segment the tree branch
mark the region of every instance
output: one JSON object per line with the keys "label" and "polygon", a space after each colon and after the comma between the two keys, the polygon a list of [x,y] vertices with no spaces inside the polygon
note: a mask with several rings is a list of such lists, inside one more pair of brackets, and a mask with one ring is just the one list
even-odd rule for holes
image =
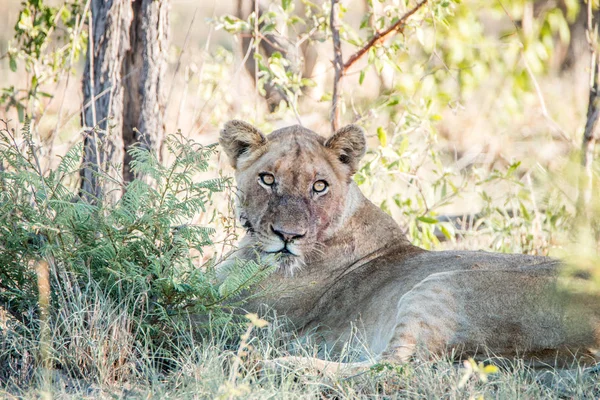
{"label": "tree branch", "polygon": [[343,65],[344,72],[349,68],[374,46],[384,41],[390,35],[394,33],[403,33],[405,26],[407,20],[428,2],[428,0],[421,0],[415,7],[406,13],[395,23],[387,29],[381,32],[377,32],[364,46],[353,54]]}
{"label": "tree branch", "polygon": [[418,3],[401,17],[391,26],[384,31],[378,32],[361,48],[349,57],[346,62],[343,61],[339,29],[340,25],[339,10],[339,0],[331,0],[330,27],[332,34],[334,53],[334,79],[330,117],[332,130],[334,132],[339,129],[340,121],[340,113],[339,104],[341,96],[343,78],[349,68],[374,46],[383,42],[391,35],[395,33],[403,33],[405,26],[407,20],[427,3],[429,0],[422,0]]}

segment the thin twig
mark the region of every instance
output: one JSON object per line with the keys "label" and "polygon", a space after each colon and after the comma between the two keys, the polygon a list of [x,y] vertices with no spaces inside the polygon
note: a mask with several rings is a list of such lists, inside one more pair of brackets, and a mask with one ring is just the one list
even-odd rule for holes
{"label": "thin twig", "polygon": [[[232,78],[228,82],[227,88],[231,88],[236,81],[247,60],[252,52],[252,48],[254,39],[252,39],[249,45],[245,55],[240,64],[240,65],[234,73]],[[200,110],[198,114],[198,119],[202,115],[207,107],[212,104],[213,101],[216,101],[215,93],[219,91],[225,82],[224,80],[220,80],[218,84],[214,87],[208,99],[204,104]],[[201,132],[209,121],[207,118],[199,127],[192,132],[194,134]]]}
{"label": "thin twig", "polygon": [[[172,78],[172,82],[175,82],[176,76],[180,69],[182,62],[182,58],[188,45],[191,30],[195,20],[198,9],[198,7],[196,7],[185,38],[184,41],[181,52],[180,52],[175,70]],[[190,78],[190,74],[186,71],[185,83],[180,100],[175,121],[175,127],[178,127],[182,111],[185,105],[187,98]],[[176,85],[172,84],[168,95],[166,104],[167,110],[171,102],[170,100],[175,86]],[[212,25],[207,38],[207,44],[210,40],[212,29]],[[204,67],[204,61],[202,67]],[[165,115],[167,112],[165,110]]]}
{"label": "thin twig", "polygon": [[[91,98],[93,99],[95,98],[94,65],[94,59],[95,55],[94,50],[94,39],[93,32],[92,13],[89,14],[88,30],[89,52],[88,56],[90,61],[89,67],[90,77],[90,90]],[[93,126],[96,126],[96,114],[95,101],[92,101],[91,108],[92,106],[92,120]]]}
{"label": "thin twig", "polygon": [[[256,53],[260,52],[259,51],[260,39],[259,34],[260,30],[259,27],[260,5],[260,0],[254,0],[254,35],[255,39]],[[258,120],[258,115],[259,111],[258,108],[259,88],[259,84],[258,77],[259,73],[258,62],[254,62],[254,72],[255,94],[255,99],[257,100],[255,103],[255,120]]]}
{"label": "thin twig", "polygon": [[[112,84],[98,94],[93,97],[84,104],[80,107],[82,108],[69,114],[62,124],[59,126],[62,128],[73,119],[76,115],[81,114],[90,107],[99,99],[107,94],[111,93],[113,89],[113,85]],[[122,78],[122,82],[124,82],[132,76],[132,75],[140,70],[140,66],[136,68],[131,70],[126,76]],[[100,124],[108,119],[107,117],[95,122],[98,124]],[[87,127],[82,127],[85,129]]]}
{"label": "thin twig", "polygon": [[[89,47],[89,56],[90,90],[90,94],[93,100],[95,96],[95,85],[94,62],[95,54],[94,50],[93,21],[93,13],[90,11],[88,25],[89,31],[88,35]],[[95,152],[96,160],[96,166],[98,171],[102,168],[99,148],[98,143],[98,137],[96,129],[97,125],[96,102],[95,99],[91,104],[93,128],[91,132],[93,136],[91,140],[92,140],[93,151]],[[99,189],[97,186],[92,188],[97,198]],[[81,188],[84,189],[84,183],[82,180],[81,184]],[[96,180],[95,185],[100,184]],[[85,114],[82,120],[85,121]],[[106,114],[110,116],[110,113]],[[85,139],[83,143],[86,143]],[[84,176],[82,172],[82,177]]]}
{"label": "thin twig", "polygon": [[334,55],[333,63],[335,72],[330,116],[332,131],[333,133],[339,128],[340,122],[340,115],[339,102],[341,95],[342,80],[344,73],[344,65],[341,47],[341,43],[339,29],[340,25],[339,16],[339,0],[332,0],[331,4],[330,21],[330,28],[332,32]]}
{"label": "thin twig", "polygon": [[[174,82],[178,72],[179,72],[181,65],[182,58],[188,45],[191,30],[195,21],[197,12],[199,7],[196,7],[187,31],[182,48],[177,61],[176,67],[173,73],[172,82]],[[171,98],[175,85],[173,84],[170,89],[167,99],[167,108],[170,103]]]}
{"label": "thin twig", "polygon": [[567,134],[560,126],[550,115],[547,109],[545,100],[543,94],[536,78],[526,58],[525,54],[521,48],[521,56],[526,70],[533,84],[540,104],[542,115],[550,125],[563,139],[567,143],[574,146],[573,140],[569,138]]}
{"label": "thin twig", "polygon": [[[553,129],[565,140],[565,142],[573,146],[575,144],[572,139],[569,138],[567,134],[553,118],[552,118],[547,109],[545,100],[542,91],[525,55],[523,42],[520,39],[520,54],[527,73],[533,85],[540,104],[542,115]],[[523,31],[515,21],[501,0],[497,1],[515,28],[516,33]]]}
{"label": "thin twig", "polygon": [[82,14],[77,16],[76,25],[71,45],[68,68],[66,75],[66,80],[61,102],[57,115],[57,120],[55,128],[48,139],[46,145],[48,148],[48,168],[50,168],[54,147],[53,145],[61,127],[63,110],[67,92],[69,85],[71,73],[70,71],[74,63],[75,49],[75,43],[77,38],[80,37],[82,31],[85,23],[85,18],[90,6],[91,0],[87,0]]}
{"label": "thin twig", "polygon": [[[203,87],[202,83],[203,81],[204,73],[207,61],[206,61],[209,56],[209,50],[212,37],[213,33],[213,26],[211,25],[209,29],[208,35],[205,43],[204,48],[202,55],[201,65],[199,71],[197,75],[198,82],[199,82],[196,90],[196,94],[195,98],[197,99],[201,98],[201,91]],[[196,122],[196,118],[199,110],[199,103],[197,100],[194,105],[191,122],[192,122],[192,126]],[[213,5],[213,10],[212,14],[213,18],[215,17],[214,4]]]}
{"label": "thin twig", "polygon": [[536,194],[533,185],[530,171],[528,171],[525,176],[528,188],[529,188],[532,203],[532,207],[534,215],[533,224],[533,235],[535,247],[537,249],[544,249],[545,247],[541,216],[537,205]]}

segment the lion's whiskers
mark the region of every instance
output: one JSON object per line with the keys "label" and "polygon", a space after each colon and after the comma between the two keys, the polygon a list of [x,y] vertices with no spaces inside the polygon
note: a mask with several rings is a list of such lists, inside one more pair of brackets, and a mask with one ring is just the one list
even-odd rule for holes
{"label": "lion's whiskers", "polygon": [[317,242],[316,241],[313,245],[313,246],[309,252],[307,252],[306,261],[307,262],[312,262],[318,260],[324,256],[325,254],[325,245],[321,243]]}

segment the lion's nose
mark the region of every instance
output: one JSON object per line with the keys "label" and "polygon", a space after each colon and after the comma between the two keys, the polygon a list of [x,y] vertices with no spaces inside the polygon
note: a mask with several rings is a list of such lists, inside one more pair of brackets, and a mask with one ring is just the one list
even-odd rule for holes
{"label": "lion's nose", "polygon": [[305,236],[305,233],[287,232],[281,229],[276,228],[273,226],[271,226],[271,231],[275,234],[285,242],[290,242],[296,239],[299,239]]}

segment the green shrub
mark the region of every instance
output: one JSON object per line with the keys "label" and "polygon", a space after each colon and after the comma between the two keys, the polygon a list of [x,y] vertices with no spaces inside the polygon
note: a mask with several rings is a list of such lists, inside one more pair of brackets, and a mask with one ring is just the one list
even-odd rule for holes
{"label": "green shrub", "polygon": [[[48,274],[50,283],[50,301],[48,314],[55,333],[62,331],[61,338],[68,336],[69,318],[98,306],[110,304],[110,309],[119,310],[119,318],[110,318],[130,336],[128,341],[141,341],[152,348],[157,359],[168,359],[169,343],[175,343],[180,323],[189,324],[185,316],[210,315],[211,324],[231,320],[231,309],[239,300],[240,291],[259,281],[270,272],[270,268],[254,263],[238,263],[227,270],[229,274],[223,282],[218,281],[215,272],[215,256],[202,265],[202,255],[212,244],[213,228],[195,225],[191,222],[198,213],[211,213],[210,205],[215,193],[227,190],[230,180],[225,178],[196,181],[197,174],[207,171],[215,146],[202,146],[180,135],[171,135],[164,144],[173,162],[165,167],[154,154],[138,145],[128,150],[133,158],[132,167],[138,177],[130,182],[119,182],[124,194],[115,205],[100,199],[94,204],[85,203],[79,195],[79,175],[82,144],[72,147],[55,169],[43,174],[39,165],[36,149],[26,124],[21,145],[7,128],[0,132],[0,310],[7,313],[26,341],[41,337],[38,274]],[[78,332],[94,330],[95,312],[81,321]],[[15,354],[7,351],[0,354],[0,365]],[[82,296],[102,298],[99,302],[81,300]],[[48,271],[35,271],[46,264]]]}

